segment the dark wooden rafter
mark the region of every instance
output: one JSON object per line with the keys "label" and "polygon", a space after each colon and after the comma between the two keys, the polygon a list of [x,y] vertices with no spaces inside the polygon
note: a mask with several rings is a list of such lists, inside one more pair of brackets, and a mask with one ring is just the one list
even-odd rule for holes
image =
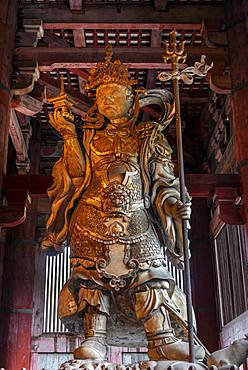
{"label": "dark wooden rafter", "polygon": [[[30,168],[30,163],[28,151],[28,146],[29,140],[32,134],[31,127],[27,127],[25,136],[19,121],[18,116],[14,109],[12,109],[10,113],[10,120],[9,131],[12,142],[16,152],[16,162],[18,173],[28,173]],[[25,125],[25,116],[22,116]]]}
{"label": "dark wooden rafter", "polygon": [[226,187],[219,186],[215,189],[215,193],[213,198],[214,204],[214,210],[212,218],[210,225],[210,230],[214,237],[216,238],[218,234],[222,228],[225,224],[233,224],[240,225],[245,224],[245,218],[244,207],[241,203],[241,191],[240,187],[231,187],[227,185]]}
{"label": "dark wooden rafter", "polygon": [[10,228],[15,227],[23,223],[26,219],[28,210],[30,209],[31,201],[29,194],[28,188],[13,188],[14,183],[8,188],[3,189],[3,195],[5,199],[8,203],[8,206],[0,209],[0,227],[5,228]]}
{"label": "dark wooden rafter", "polygon": [[[91,68],[98,62],[104,60],[105,50],[104,48],[99,48],[97,49],[88,47],[82,48],[52,48],[42,47],[34,48],[24,47],[15,49],[16,64],[19,65],[23,64],[23,60],[37,60],[41,71],[48,71],[57,68]],[[162,56],[163,50],[157,47],[141,48],[114,48],[114,55],[116,59],[120,59],[124,63],[128,63],[131,68],[166,69],[170,69],[170,65],[163,64]],[[221,67],[227,58],[227,48],[220,48],[216,49],[207,49],[208,61],[212,61],[217,64],[217,68]],[[188,63],[198,61],[201,55],[206,53],[206,47],[187,47],[188,57]]]}
{"label": "dark wooden rafter", "polygon": [[79,29],[84,28],[84,24],[89,23],[95,24],[108,23],[125,24],[132,23],[135,27],[135,24],[158,24],[162,25],[179,23],[184,24],[201,24],[203,20],[213,21],[216,26],[218,23],[218,28],[224,19],[223,8],[223,4],[213,4],[209,3],[207,7],[198,4],[187,6],[187,4],[171,5],[166,13],[155,10],[152,4],[143,3],[137,12],[136,4],[127,6],[123,4],[120,10],[114,4],[110,4],[106,8],[105,4],[96,4],[88,6],[84,14],[80,12],[73,12],[63,6],[58,4],[55,12],[53,7],[48,5],[44,8],[38,8],[35,5],[25,6],[23,10],[23,18],[33,18],[35,13],[35,18],[43,19],[44,28],[52,28],[57,22],[57,27],[66,29],[75,27]]}
{"label": "dark wooden rafter", "polygon": [[49,47],[70,47],[68,41],[56,35],[53,31],[47,29],[44,35],[43,40]]}
{"label": "dark wooden rafter", "polygon": [[[206,52],[204,39],[201,35],[202,25],[202,19],[206,20],[204,27],[205,34],[208,29],[213,32],[219,30],[223,20],[223,15],[220,11],[222,5],[213,1],[206,7],[196,4],[188,7],[184,4],[175,2],[171,3],[166,13],[157,12],[151,4],[144,2],[138,13],[135,5],[122,6],[119,10],[113,5],[105,6],[105,2],[97,5],[87,6],[86,12],[82,13],[83,2],[79,0],[69,0],[67,9],[62,3],[56,3],[56,13],[53,5],[48,0],[46,9],[39,7],[34,15],[42,19],[46,37],[47,32],[51,40],[50,47],[53,41],[55,44],[53,48],[40,47],[36,48],[16,48],[17,67],[26,59],[38,60],[40,70],[45,72],[60,68],[65,68],[76,73],[81,86],[85,84],[87,77],[86,69],[91,68],[99,61],[103,60],[104,52],[103,47],[109,42],[114,45],[115,57],[120,59],[134,69],[148,69],[147,76],[148,88],[154,87],[151,83],[155,74],[150,69],[167,69],[171,66],[163,64],[161,42],[167,38],[170,30],[178,29],[180,38],[186,41],[188,56],[188,63],[191,64],[200,58],[201,54]],[[213,61],[215,74],[223,70],[227,59],[226,48],[214,48],[208,50],[209,62]],[[33,5],[29,3],[24,6],[23,12],[24,20],[34,16]],[[63,48],[59,39],[67,45]],[[169,1],[162,1],[161,6]],[[83,93],[82,87],[79,92]]]}
{"label": "dark wooden rafter", "polygon": [[85,70],[78,68],[72,68],[68,70],[74,73],[78,76],[85,80],[87,80],[89,76],[89,72],[86,70]]}

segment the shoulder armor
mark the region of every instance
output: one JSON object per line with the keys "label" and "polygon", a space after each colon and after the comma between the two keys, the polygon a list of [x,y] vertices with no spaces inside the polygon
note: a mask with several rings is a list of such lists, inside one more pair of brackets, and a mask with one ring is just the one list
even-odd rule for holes
{"label": "shoulder armor", "polygon": [[172,149],[171,148],[167,140],[162,132],[156,130],[153,134],[150,141],[150,148],[153,158],[157,159],[163,162],[166,161],[171,160]]}
{"label": "shoulder armor", "polygon": [[138,134],[140,138],[144,138],[150,136],[154,130],[154,123],[149,121],[147,122],[142,122],[137,125],[136,129],[135,129]]}

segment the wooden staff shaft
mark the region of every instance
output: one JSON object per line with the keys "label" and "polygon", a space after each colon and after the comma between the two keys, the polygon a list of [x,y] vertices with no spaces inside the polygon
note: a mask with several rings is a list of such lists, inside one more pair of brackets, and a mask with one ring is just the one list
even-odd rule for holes
{"label": "wooden staff shaft", "polygon": [[[194,343],[193,311],[192,302],[191,277],[190,271],[189,252],[189,247],[188,230],[187,226],[188,222],[187,220],[182,220],[183,238],[184,257],[185,271],[185,289],[187,304],[188,330],[189,351],[190,357],[190,361],[194,363],[195,362]],[[181,113],[180,107],[179,84],[179,74],[175,73],[172,78],[173,82],[174,96],[175,101],[176,121],[177,150],[178,160],[179,175],[180,185],[180,191],[181,201],[185,206],[186,202],[186,192],[184,170],[183,148],[182,141]]]}

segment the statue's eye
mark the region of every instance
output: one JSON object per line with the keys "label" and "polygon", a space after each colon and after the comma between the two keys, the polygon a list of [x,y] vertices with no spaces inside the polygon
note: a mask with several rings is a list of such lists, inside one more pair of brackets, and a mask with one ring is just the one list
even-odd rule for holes
{"label": "statue's eye", "polygon": [[156,145],[156,152],[160,155],[164,154],[164,148],[162,146]]}

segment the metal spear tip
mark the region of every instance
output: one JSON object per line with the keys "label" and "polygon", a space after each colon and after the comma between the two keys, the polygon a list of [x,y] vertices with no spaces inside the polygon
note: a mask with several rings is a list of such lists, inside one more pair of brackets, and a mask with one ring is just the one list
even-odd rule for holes
{"label": "metal spear tip", "polygon": [[170,32],[169,37],[169,41],[165,41],[163,44],[164,49],[164,53],[163,58],[165,63],[169,62],[178,64],[179,62],[184,63],[186,60],[187,54],[185,51],[185,41],[181,41],[177,42],[176,38],[177,34],[178,33],[174,30]]}

